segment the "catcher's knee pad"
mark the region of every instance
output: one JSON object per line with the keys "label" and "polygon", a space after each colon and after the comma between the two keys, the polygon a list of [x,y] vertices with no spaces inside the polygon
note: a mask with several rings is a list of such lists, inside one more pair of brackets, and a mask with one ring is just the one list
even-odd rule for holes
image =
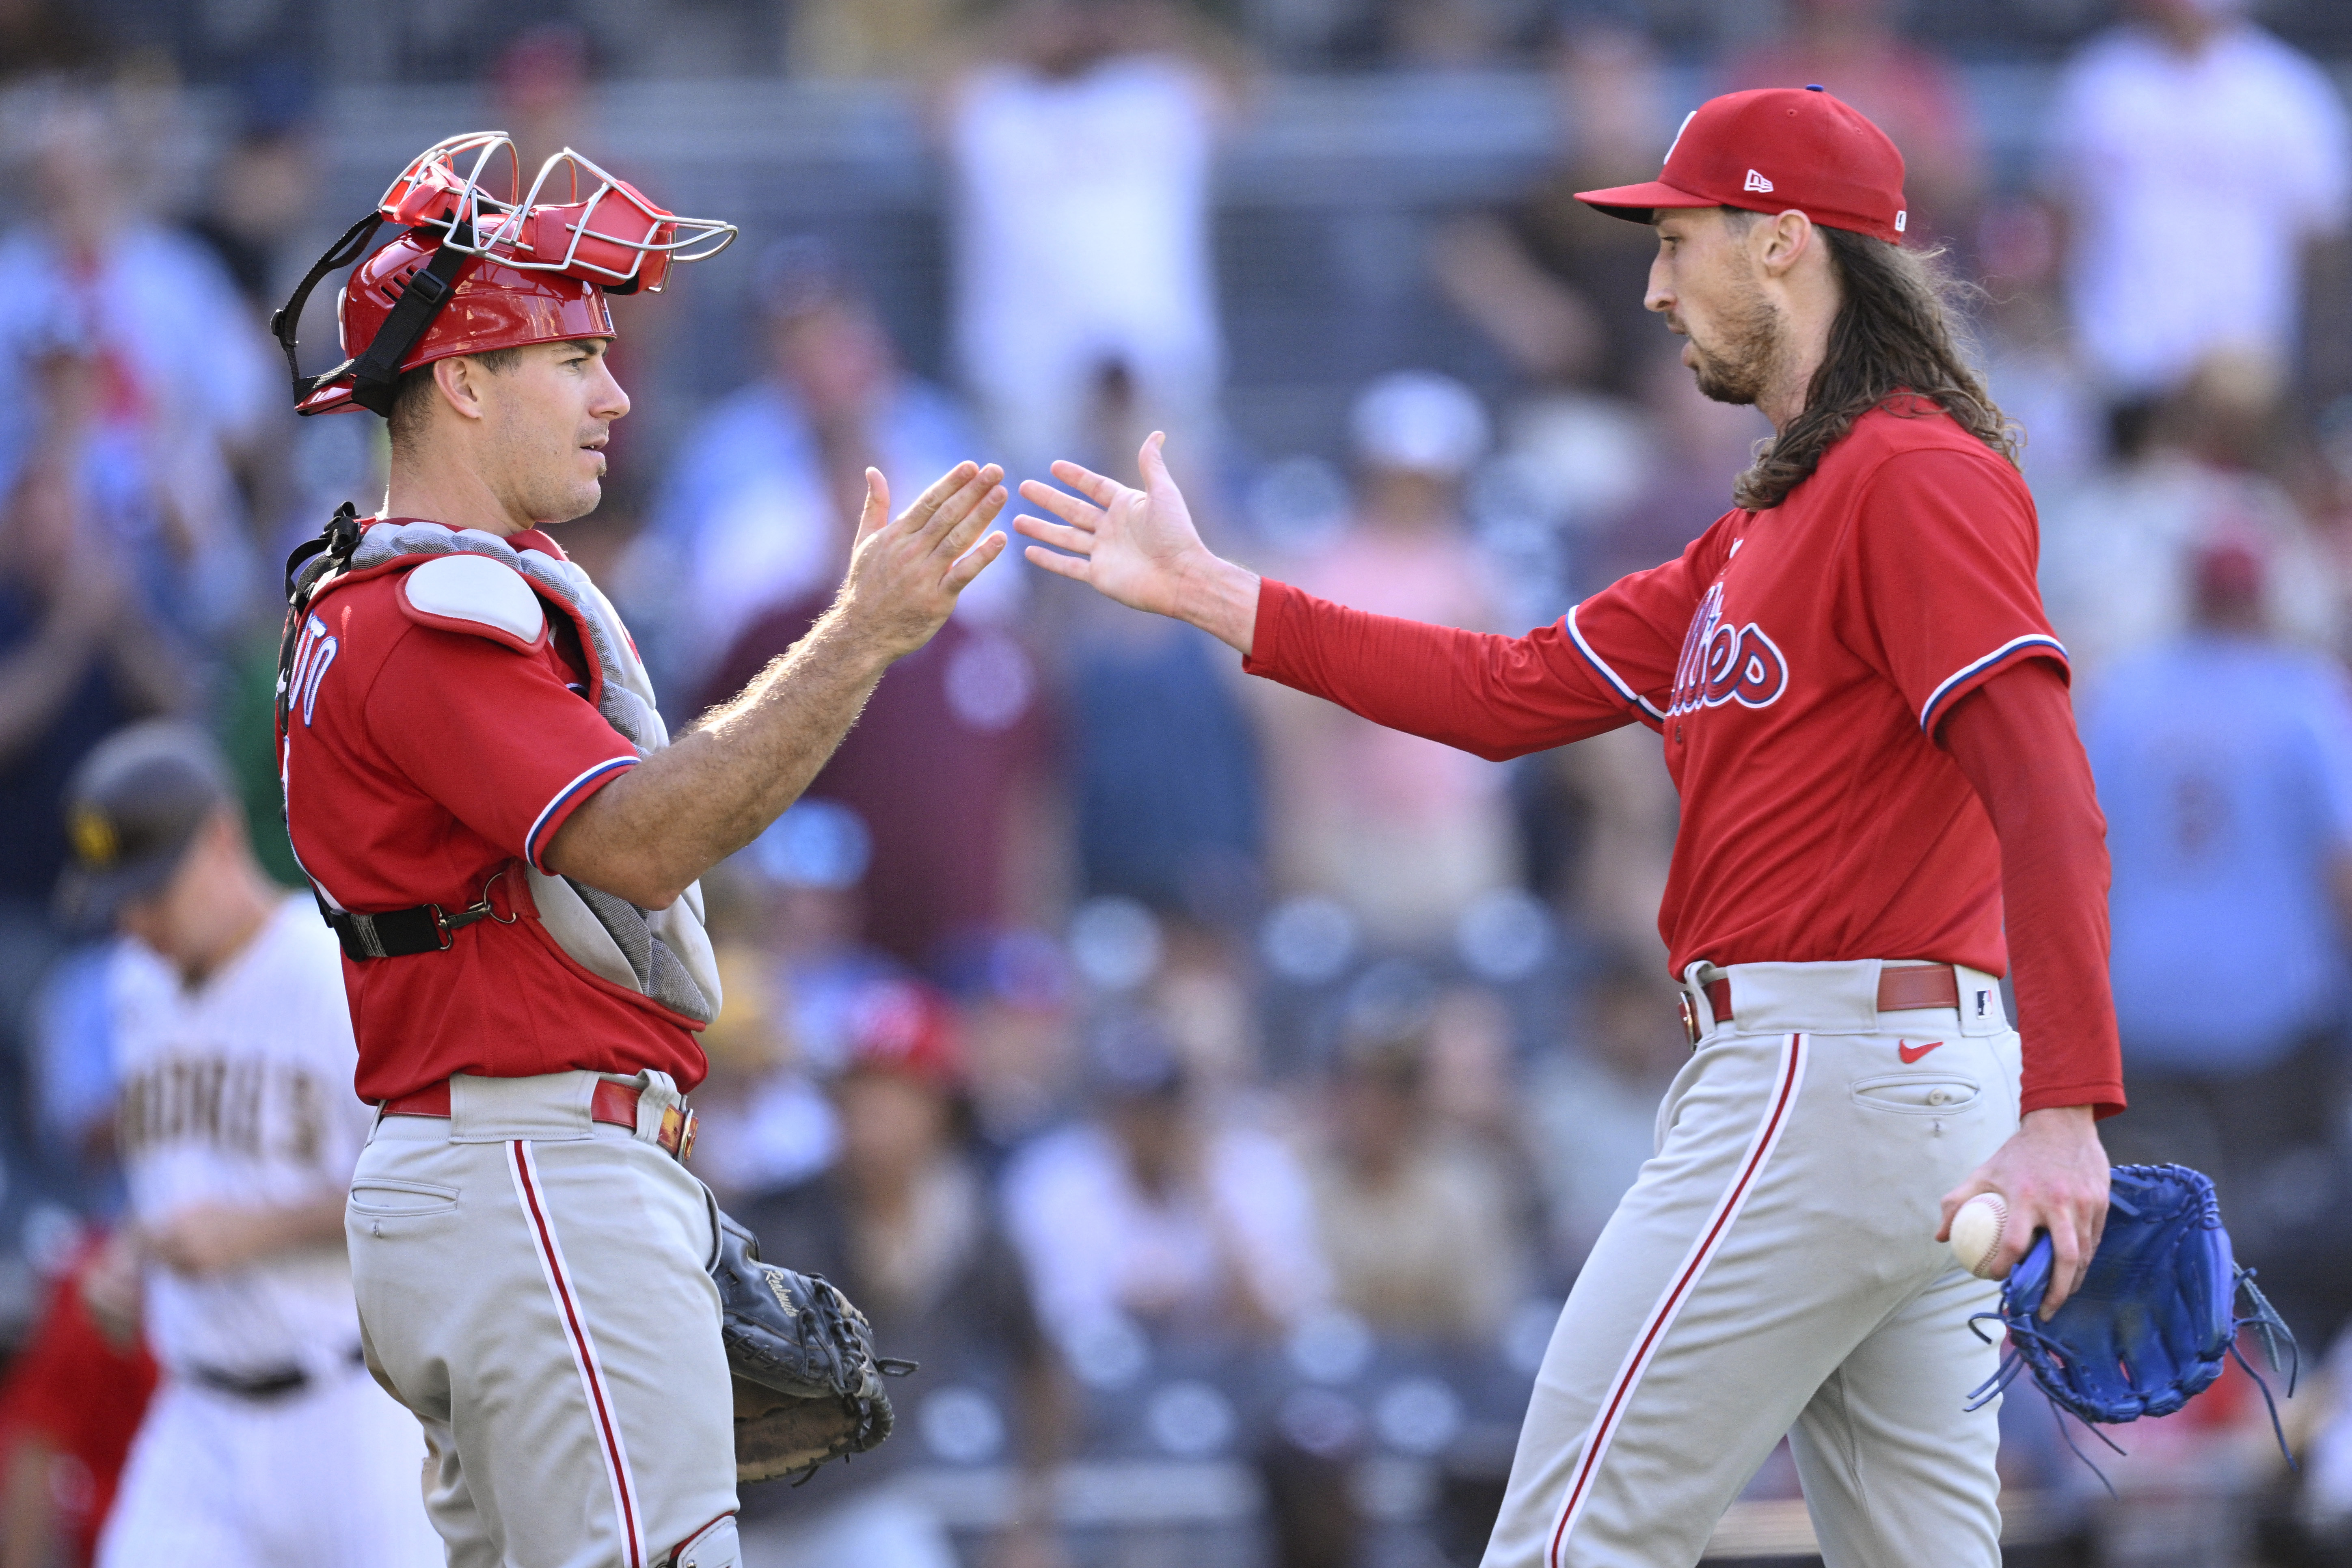
{"label": "catcher's knee pad", "polygon": [[719,1517],[677,1546],[664,1559],[658,1568],[742,1568],[735,1517],[730,1514]]}

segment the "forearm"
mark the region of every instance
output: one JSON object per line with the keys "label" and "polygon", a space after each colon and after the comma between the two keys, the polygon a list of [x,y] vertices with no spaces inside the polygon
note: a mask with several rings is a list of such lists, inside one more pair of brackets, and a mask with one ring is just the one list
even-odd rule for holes
{"label": "forearm", "polygon": [[138,1247],[142,1256],[181,1273],[205,1274],[243,1267],[285,1253],[342,1244],[346,1193],[337,1189],[294,1204],[268,1205],[202,1205],[175,1212],[141,1229]]}
{"label": "forearm", "polygon": [[1958,702],[1941,729],[1940,742],[1970,780],[2000,837],[2007,935],[2025,1050],[2022,1110],[2029,1112],[2088,1106],[2103,1115],[2123,1109],[2124,1091],[2108,965],[2107,892],[2109,863],[2089,766],[2074,730],[2063,684],[2053,666],[2037,659],[2004,671]]}
{"label": "forearm", "polygon": [[1593,678],[1557,624],[1515,638],[1364,613],[1318,599],[1280,583],[1263,584],[1252,647],[1244,669],[1337,703],[1370,721],[1496,761],[1621,728],[1633,719],[1630,709]]}
{"label": "forearm", "polygon": [[801,641],[768,665],[736,698],[703,716],[671,744],[624,773],[582,805],[557,833],[545,857],[550,867],[648,908],[664,908],[713,865],[749,843],[798,797],[834,753],[891,660],[883,647],[859,630],[845,602],[828,611]]}
{"label": "forearm", "polygon": [[109,650],[111,668],[132,708],[150,713],[173,712],[186,707],[189,696],[188,660],[173,640],[139,616],[125,616],[110,635]]}
{"label": "forearm", "polygon": [[28,646],[0,659],[0,764],[11,762],[25,746],[37,738],[56,718],[88,671],[90,649],[89,639],[53,623],[44,626]]}

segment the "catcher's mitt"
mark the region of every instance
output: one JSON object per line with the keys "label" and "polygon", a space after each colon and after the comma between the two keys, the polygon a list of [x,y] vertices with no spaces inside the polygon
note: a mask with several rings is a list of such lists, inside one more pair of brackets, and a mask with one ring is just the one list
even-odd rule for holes
{"label": "catcher's mitt", "polygon": [[760,1262],[757,1240],[745,1227],[721,1213],[719,1250],[711,1269],[721,1297],[723,1339],[733,1380],[733,1406],[739,1482],[764,1480],[797,1473],[803,1479],[830,1459],[868,1450],[890,1436],[894,1416],[881,1378],[914,1372],[915,1363],[876,1357],[866,1318],[821,1275],[806,1275]]}
{"label": "catcher's mitt", "polygon": [[[2038,1315],[2051,1280],[2053,1253],[2047,1233],[2041,1234],[2005,1281],[1999,1310],[1970,1320],[1997,1319],[2008,1331],[2010,1347],[1994,1376],[1972,1394],[1969,1410],[1980,1408],[2027,1369],[2055,1405],[2088,1423],[2114,1424],[2173,1414],[2218,1378],[2226,1357],[2235,1357],[2252,1373],[2235,1346],[2240,1327],[2257,1327],[2275,1371],[2282,1338],[2293,1354],[2294,1337],[2254,1284],[2251,1271],[2237,1267],[2209,1178],[2179,1165],[2128,1165],[2113,1168],[2105,1228],[2082,1283],[2046,1323]],[[2255,1310],[2242,1319],[2234,1309],[2241,1289]]]}

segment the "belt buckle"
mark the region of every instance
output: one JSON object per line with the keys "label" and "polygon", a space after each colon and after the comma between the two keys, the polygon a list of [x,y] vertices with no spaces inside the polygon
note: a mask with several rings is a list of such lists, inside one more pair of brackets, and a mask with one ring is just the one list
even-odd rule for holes
{"label": "belt buckle", "polygon": [[657,1138],[658,1145],[670,1153],[682,1164],[688,1162],[698,1130],[696,1112],[673,1105],[663,1108]]}
{"label": "belt buckle", "polygon": [[1696,1010],[1692,996],[1687,991],[1678,993],[1678,1005],[1680,1019],[1688,1044],[1695,1048],[1701,1037]]}

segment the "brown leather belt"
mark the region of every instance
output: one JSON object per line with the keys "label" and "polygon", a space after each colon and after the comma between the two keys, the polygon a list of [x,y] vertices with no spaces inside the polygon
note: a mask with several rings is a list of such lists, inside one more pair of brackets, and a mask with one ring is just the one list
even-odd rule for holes
{"label": "brown leather belt", "polygon": [[[1876,997],[1877,1011],[1888,1012],[1959,1007],[1959,987],[1957,973],[1948,963],[1887,966],[1881,973]],[[1730,979],[1727,975],[1703,987],[1714,1019],[1719,1026],[1734,1017]],[[1684,1026],[1689,1041],[1696,1046],[1701,1036],[1696,1013],[1686,994],[1680,998]]]}
{"label": "brown leather belt", "polygon": [[[592,1094],[591,1121],[634,1130],[637,1126],[638,1089],[609,1079],[598,1079]],[[448,1119],[452,1111],[449,1082],[444,1080],[382,1103],[383,1115]],[[697,1130],[695,1113],[674,1106],[665,1108],[656,1137],[657,1144],[683,1163],[688,1159]]]}

